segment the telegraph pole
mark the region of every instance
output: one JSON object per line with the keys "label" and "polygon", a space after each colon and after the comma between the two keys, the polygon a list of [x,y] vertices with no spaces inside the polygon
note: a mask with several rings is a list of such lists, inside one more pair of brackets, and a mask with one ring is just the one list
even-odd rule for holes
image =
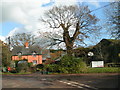
{"label": "telegraph pole", "polygon": [[13,48],[12,49],[11,43],[11,39],[9,35],[8,39],[8,43],[9,49],[11,52]]}
{"label": "telegraph pole", "polygon": [[7,40],[8,42],[8,46],[10,51],[10,43],[11,45],[10,40],[10,36],[6,39],[9,39]]}

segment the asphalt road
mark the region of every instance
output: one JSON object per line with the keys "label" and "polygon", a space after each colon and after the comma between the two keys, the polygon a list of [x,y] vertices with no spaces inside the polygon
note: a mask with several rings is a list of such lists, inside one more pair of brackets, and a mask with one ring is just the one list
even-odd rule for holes
{"label": "asphalt road", "polygon": [[2,75],[2,87],[3,89],[1,90],[5,90],[5,88],[12,88],[11,90],[15,90],[13,88],[22,88],[22,90],[25,88],[33,88],[33,89],[35,88],[41,90],[39,89],[44,89],[44,90],[48,88],[52,90],[57,88],[58,89],[70,90],[71,88],[71,90],[75,89],[76,90],[76,89],[81,90],[91,90],[106,89],[110,89],[119,90],[120,88],[119,84],[120,78],[120,73],[119,75],[116,73],[111,74],[107,73],[109,74],[80,74],[58,75],[43,75],[39,74],[23,75]]}

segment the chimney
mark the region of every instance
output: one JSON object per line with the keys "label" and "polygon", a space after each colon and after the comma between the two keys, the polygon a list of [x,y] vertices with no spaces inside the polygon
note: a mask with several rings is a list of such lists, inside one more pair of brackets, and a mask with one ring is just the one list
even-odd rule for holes
{"label": "chimney", "polygon": [[29,43],[27,42],[25,42],[25,48],[29,48]]}

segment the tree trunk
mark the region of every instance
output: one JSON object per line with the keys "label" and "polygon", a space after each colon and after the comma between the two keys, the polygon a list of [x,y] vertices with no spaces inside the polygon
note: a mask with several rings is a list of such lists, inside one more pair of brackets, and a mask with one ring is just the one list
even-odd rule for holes
{"label": "tree trunk", "polygon": [[67,43],[66,46],[67,53],[69,56],[73,56],[73,43]]}
{"label": "tree trunk", "polygon": [[69,33],[69,29],[68,31],[69,27],[65,27],[64,23],[63,25],[62,23],[61,25],[64,31],[63,36],[64,41],[66,45],[67,54],[70,56],[73,56],[73,50],[74,38],[72,37],[70,37]]}
{"label": "tree trunk", "polygon": [[73,48],[69,47],[67,47],[67,53],[69,56],[73,56]]}

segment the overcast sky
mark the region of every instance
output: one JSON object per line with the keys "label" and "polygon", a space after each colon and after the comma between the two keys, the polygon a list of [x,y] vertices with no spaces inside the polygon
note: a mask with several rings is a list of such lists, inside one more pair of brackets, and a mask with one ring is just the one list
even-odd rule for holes
{"label": "overcast sky", "polygon": [[[90,0],[86,2],[85,1],[87,0],[2,0],[2,3],[0,3],[0,12],[3,14],[0,14],[0,39],[3,40],[4,40],[5,37],[14,35],[16,33],[21,32],[19,33],[26,32],[31,32],[36,35],[38,31],[44,32],[42,31],[47,31],[49,28],[46,27],[46,25],[42,24],[39,20],[40,17],[44,15],[43,13],[47,10],[51,8],[56,5],[58,6],[61,5],[74,5],[79,3],[83,3],[89,6],[91,10],[92,10],[96,9],[100,7],[108,4],[109,0]],[[94,12],[93,12],[96,16],[102,20],[104,19],[104,14],[103,10],[98,10]],[[109,35],[102,35],[104,36],[100,38],[109,38]]]}

